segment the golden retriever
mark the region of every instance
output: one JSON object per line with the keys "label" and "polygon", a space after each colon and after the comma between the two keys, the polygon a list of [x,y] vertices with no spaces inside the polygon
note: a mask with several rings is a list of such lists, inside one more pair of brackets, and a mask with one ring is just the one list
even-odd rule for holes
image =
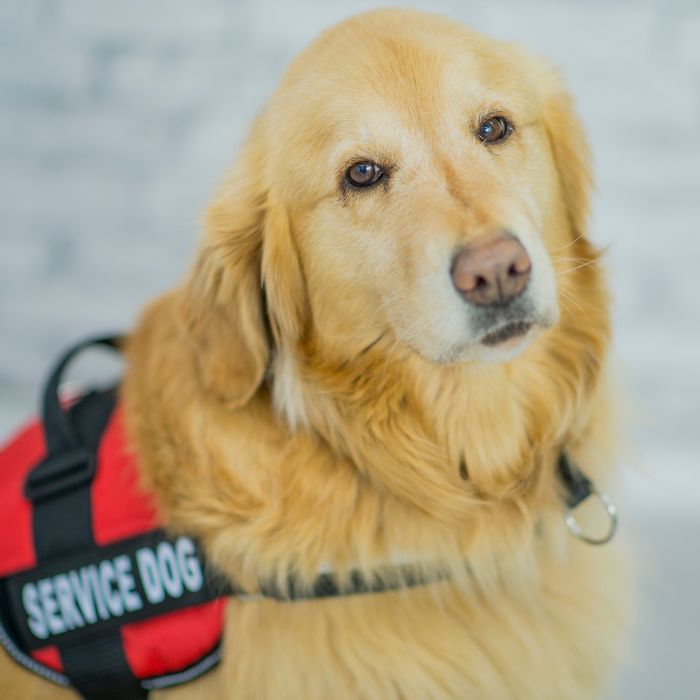
{"label": "golden retriever", "polygon": [[[415,11],[384,10],[356,16],[327,31],[294,61],[254,126],[242,154],[207,213],[200,253],[186,282],[151,305],[130,340],[123,396],[128,427],[147,485],[155,494],[167,524],[200,536],[211,562],[253,592],[261,580],[285,581],[291,572],[306,586],[326,566],[343,578],[353,569],[389,576],[394,564],[410,562],[443,580],[394,592],[292,602],[229,599],[222,662],[217,669],[194,682],[152,697],[282,700],[574,699],[599,697],[619,654],[626,617],[627,583],[617,546],[593,548],[574,539],[565,527],[557,458],[564,449],[596,482],[605,482],[610,466],[609,393],[604,375],[610,334],[607,292],[597,253],[585,236],[591,173],[585,137],[558,75],[544,62],[509,44],[484,37],[444,18]],[[70,697],[1,659],[6,698]]]}

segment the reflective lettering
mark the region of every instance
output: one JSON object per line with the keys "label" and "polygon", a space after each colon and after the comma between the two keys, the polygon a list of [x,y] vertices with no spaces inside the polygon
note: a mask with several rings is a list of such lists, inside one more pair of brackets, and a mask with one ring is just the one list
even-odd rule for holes
{"label": "reflective lettering", "polygon": [[83,627],[85,624],[76,607],[74,595],[67,574],[59,574],[53,578],[53,584],[61,616],[65,625],[66,629],[74,629],[77,627]]}
{"label": "reflective lettering", "polygon": [[116,573],[111,560],[103,560],[99,565],[99,578],[103,595],[110,612],[114,616],[119,616],[123,614],[124,610],[123,602],[117,591],[113,587],[116,583]]}
{"label": "reflective lettering", "polygon": [[82,569],[80,577],[76,571],[72,570],[68,573],[69,580],[81,613],[84,619],[88,623],[93,623],[97,620],[95,606],[91,592],[90,585],[85,569]]}
{"label": "reflective lettering", "polygon": [[48,637],[49,633],[39,602],[39,598],[36,586],[32,583],[27,583],[22,588],[22,600],[25,611],[28,615],[27,619],[27,623],[32,633],[39,639],[44,639]]}
{"label": "reflective lettering", "polygon": [[151,549],[145,548],[137,550],[136,555],[137,564],[141,581],[147,598],[150,603],[155,604],[162,602],[165,596],[165,593],[161,579],[159,575],[155,554]]}
{"label": "reflective lettering", "polygon": [[46,621],[51,634],[60,634],[66,631],[63,621],[58,614],[58,606],[54,596],[54,592],[51,579],[41,579],[37,585],[40,599]]}
{"label": "reflective lettering", "polygon": [[162,580],[165,588],[169,595],[174,598],[180,597],[183,592],[183,584],[180,576],[174,551],[172,545],[168,542],[160,542],[157,547],[157,557]]}
{"label": "reflective lettering", "polygon": [[185,587],[192,592],[196,592],[201,589],[203,582],[203,575],[200,563],[196,556],[194,544],[190,538],[186,537],[180,537],[176,543],[176,552],[179,566]]}
{"label": "reflective lettering", "polygon": [[143,604],[140,596],[135,589],[135,581],[132,572],[132,566],[131,561],[127,555],[119,555],[114,560],[114,564],[116,571],[119,590],[125,609],[130,612],[136,610],[141,609]]}
{"label": "reflective lettering", "polygon": [[105,604],[105,600],[102,594],[96,566],[92,565],[82,569],[81,574],[85,571],[89,579],[100,619],[105,620],[109,618],[109,612]]}

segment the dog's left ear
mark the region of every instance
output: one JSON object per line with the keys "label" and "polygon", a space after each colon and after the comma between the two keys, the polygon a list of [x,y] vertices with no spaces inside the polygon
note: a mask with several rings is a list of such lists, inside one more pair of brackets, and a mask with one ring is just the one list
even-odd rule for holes
{"label": "dog's left ear", "polygon": [[558,72],[546,66],[539,82],[541,108],[543,115],[545,128],[553,156],[574,238],[585,235],[586,230],[592,184],[591,155],[583,127],[574,109],[573,101]]}
{"label": "dog's left ear", "polygon": [[280,349],[290,350],[305,333],[309,314],[307,293],[299,253],[293,236],[289,214],[286,208],[275,199],[275,195],[271,192],[266,211],[262,265],[262,278],[267,297],[269,319],[276,346]]}
{"label": "dog's left ear", "polygon": [[301,266],[292,234],[289,213],[270,181],[267,165],[269,147],[263,115],[255,124],[238,162],[226,179],[205,217],[204,234],[197,260],[188,281],[181,290],[180,314],[202,387],[231,408],[240,408],[253,397],[264,379],[271,360],[273,335],[277,346],[291,347],[302,334],[307,302]]}
{"label": "dog's left ear", "polygon": [[264,379],[270,356],[270,343],[263,297],[261,265],[268,192],[264,174],[265,144],[259,122],[255,126],[238,162],[227,178],[205,217],[204,234],[197,259],[188,280],[181,290],[180,316],[196,371],[203,388],[231,408],[241,407],[251,399]]}

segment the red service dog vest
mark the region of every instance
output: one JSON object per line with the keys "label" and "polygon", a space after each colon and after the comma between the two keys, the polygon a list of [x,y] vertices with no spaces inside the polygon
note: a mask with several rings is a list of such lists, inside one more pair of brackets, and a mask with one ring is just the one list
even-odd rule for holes
{"label": "red service dog vest", "polygon": [[[34,421],[19,431],[0,452],[0,642],[18,663],[56,683],[72,686],[86,698],[144,698],[150,689],[169,687],[195,678],[218,663],[225,599],[218,596],[196,542],[188,536],[169,536],[163,529],[149,497],[139,486],[136,462],[125,441],[122,413],[114,390],[91,392],[67,407],[61,407],[56,396],[61,372],[80,346],[63,359],[49,383],[45,396],[43,421]],[[111,339],[101,339],[101,345],[115,345]]]}

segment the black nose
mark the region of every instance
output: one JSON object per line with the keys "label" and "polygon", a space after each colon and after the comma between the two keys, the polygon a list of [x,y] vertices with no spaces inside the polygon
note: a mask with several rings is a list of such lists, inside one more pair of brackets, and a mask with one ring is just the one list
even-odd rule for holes
{"label": "black nose", "polygon": [[468,302],[482,306],[503,304],[523,293],[529,280],[531,268],[531,261],[523,246],[513,234],[506,232],[485,236],[469,243],[457,252],[452,263],[451,274],[454,286]]}

